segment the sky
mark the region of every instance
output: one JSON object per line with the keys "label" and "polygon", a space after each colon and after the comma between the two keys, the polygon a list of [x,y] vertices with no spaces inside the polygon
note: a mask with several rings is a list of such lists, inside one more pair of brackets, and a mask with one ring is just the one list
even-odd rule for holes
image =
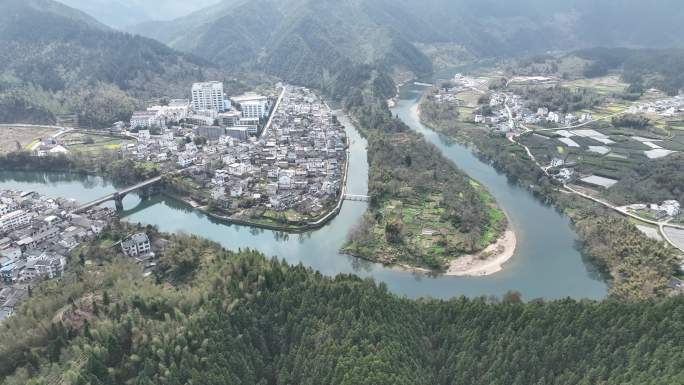
{"label": "sky", "polygon": [[94,17],[99,21],[114,28],[124,29],[129,26],[152,20],[169,20],[177,18],[206,7],[220,2],[220,0],[57,0],[67,5],[85,12]]}

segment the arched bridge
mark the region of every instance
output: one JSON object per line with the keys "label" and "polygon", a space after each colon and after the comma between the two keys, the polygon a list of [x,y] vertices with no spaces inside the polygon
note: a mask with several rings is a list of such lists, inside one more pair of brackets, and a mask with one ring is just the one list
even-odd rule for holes
{"label": "arched bridge", "polygon": [[82,213],[93,207],[97,206],[108,201],[115,201],[117,211],[123,210],[123,204],[122,202],[125,196],[130,193],[138,190],[146,188],[159,182],[162,178],[162,176],[157,176],[157,177],[150,179],[124,189],[118,191],[80,206],[73,211],[74,214]]}

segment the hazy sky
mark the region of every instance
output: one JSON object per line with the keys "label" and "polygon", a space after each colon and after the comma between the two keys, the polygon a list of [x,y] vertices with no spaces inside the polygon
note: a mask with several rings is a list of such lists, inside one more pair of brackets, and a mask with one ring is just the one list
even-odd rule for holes
{"label": "hazy sky", "polygon": [[195,11],[220,2],[222,0],[58,0],[65,4],[83,11],[98,19],[99,21],[116,28],[124,28],[131,25],[150,20],[168,20],[183,16]]}

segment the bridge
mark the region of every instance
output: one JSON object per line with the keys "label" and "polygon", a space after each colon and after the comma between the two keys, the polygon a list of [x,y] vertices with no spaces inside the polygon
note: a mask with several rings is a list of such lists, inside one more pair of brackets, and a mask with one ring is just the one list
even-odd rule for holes
{"label": "bridge", "polygon": [[123,211],[123,200],[127,194],[139,190],[144,189],[157,183],[162,179],[161,175],[137,184],[118,191],[80,206],[73,211],[74,214],[82,213],[93,207],[97,206],[108,201],[114,201],[118,211]]}
{"label": "bridge", "polygon": [[363,195],[359,195],[345,194],[344,197],[344,199],[348,201],[352,201],[369,202],[370,198],[369,196]]}

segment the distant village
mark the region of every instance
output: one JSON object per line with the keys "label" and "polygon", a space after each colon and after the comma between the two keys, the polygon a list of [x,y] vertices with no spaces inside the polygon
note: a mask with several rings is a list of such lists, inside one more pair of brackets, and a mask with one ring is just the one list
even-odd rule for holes
{"label": "distant village", "polygon": [[[8,190],[0,190],[0,321],[13,313],[16,306],[30,295],[31,287],[41,281],[60,277],[65,270],[69,254],[83,243],[93,239],[105,229],[116,215],[115,211],[110,208],[95,207],[82,214],[72,213],[80,205],[74,200],[59,198],[50,198],[31,191],[23,192]],[[116,247],[124,254],[141,262],[153,258],[152,246],[145,233],[136,234],[111,247]]]}
{"label": "distant village", "polygon": [[632,114],[642,113],[651,114],[657,114],[666,117],[672,117],[682,115],[684,115],[684,95],[679,95],[671,98],[644,103],[640,103],[630,106],[628,112]]}

